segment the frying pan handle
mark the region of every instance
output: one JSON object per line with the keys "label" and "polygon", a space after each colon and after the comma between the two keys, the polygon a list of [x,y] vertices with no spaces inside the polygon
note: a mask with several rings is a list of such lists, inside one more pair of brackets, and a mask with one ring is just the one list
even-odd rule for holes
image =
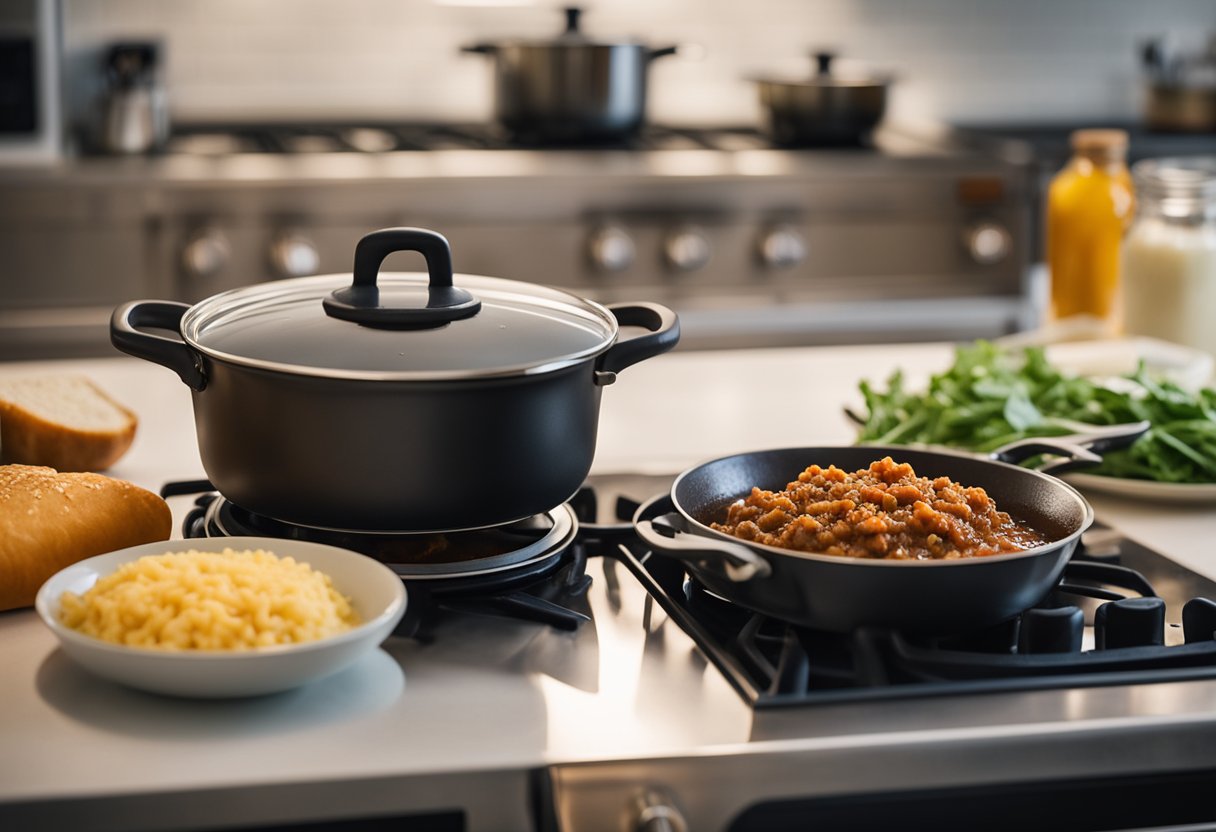
{"label": "frying pan handle", "polygon": [[1092,430],[1063,436],[1026,439],[1003,446],[993,451],[990,457],[994,460],[1016,464],[1035,455],[1046,454],[1056,458],[1036,467],[1039,472],[1056,474],[1101,463],[1103,453],[1128,446],[1150,429],[1152,423],[1145,421],[1104,427],[1096,427]]}
{"label": "frying pan handle", "polygon": [[620,371],[636,363],[668,351],[675,347],[680,337],[680,326],[676,312],[656,303],[640,303],[611,304],[607,307],[621,326],[640,326],[651,331],[647,334],[619,341],[611,347],[600,357],[596,366],[595,380],[598,385],[611,384]]}
{"label": "frying pan handle", "polygon": [[202,391],[207,383],[202,357],[181,339],[143,331],[150,328],[179,332],[182,317],[191,306],[178,302],[145,300],[126,303],[116,308],[111,318],[110,328],[111,342],[120,351],[161,365],[174,371],[193,391]]}
{"label": "frying pan handle", "polygon": [[765,558],[744,545],[715,540],[685,532],[683,517],[676,512],[657,517],[652,520],[640,520],[635,525],[637,532],[644,542],[657,554],[694,563],[703,569],[720,571],[731,582],[740,583],[756,578],[768,578],[772,573],[772,567]]}

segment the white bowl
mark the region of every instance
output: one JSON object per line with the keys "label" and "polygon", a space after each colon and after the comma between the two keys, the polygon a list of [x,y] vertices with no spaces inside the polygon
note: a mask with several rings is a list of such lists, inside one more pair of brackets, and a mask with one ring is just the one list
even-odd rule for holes
{"label": "white bowl", "polygon": [[[388,567],[366,556],[340,548],[307,542],[261,537],[232,537],[228,538],[165,541],[133,547],[86,559],[55,574],[39,589],[35,604],[38,614],[59,639],[65,654],[95,674],[135,688],[170,695],[210,698],[250,696],[283,691],[335,673],[378,646],[401,620],[407,603],[404,584]],[[336,590],[348,597],[363,623],[352,630],[313,642],[236,651],[173,651],[118,645],[67,628],[59,619],[61,596],[66,590],[81,594],[121,565],[144,556],[191,550],[218,552],[228,548],[238,550],[261,549],[302,561],[329,575]]]}

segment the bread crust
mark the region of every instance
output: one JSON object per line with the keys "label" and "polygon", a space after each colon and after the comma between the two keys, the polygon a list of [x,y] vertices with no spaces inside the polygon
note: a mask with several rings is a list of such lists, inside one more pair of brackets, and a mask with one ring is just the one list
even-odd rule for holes
{"label": "bread crust", "polygon": [[123,415],[126,423],[120,430],[93,431],[70,427],[44,418],[0,396],[0,463],[47,466],[63,472],[105,470],[124,455],[133,442],[138,422],[136,415],[109,396],[87,378],[78,378],[97,396]]}
{"label": "bread crust", "polygon": [[0,465],[0,611],[32,605],[40,585],[60,570],[83,559],[119,549],[170,538],[172,515],[165,501],[157,495],[127,482],[91,473],[60,473],[46,466]]}
{"label": "bread crust", "polygon": [[82,431],[45,420],[14,404],[0,400],[0,461],[7,464],[42,465],[66,472],[97,471],[108,468],[124,455],[133,442],[137,426],[137,418],[130,411],[114,403],[129,419],[125,429],[115,432]]}

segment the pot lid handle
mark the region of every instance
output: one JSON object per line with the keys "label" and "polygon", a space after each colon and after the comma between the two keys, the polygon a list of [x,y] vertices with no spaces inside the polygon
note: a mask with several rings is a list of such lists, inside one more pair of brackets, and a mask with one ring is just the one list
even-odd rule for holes
{"label": "pot lid handle", "polygon": [[816,75],[821,78],[830,76],[832,73],[832,64],[836,57],[836,52],[821,49],[811,53],[816,63]]}
{"label": "pot lid handle", "polygon": [[[450,247],[447,240],[436,232],[418,228],[387,228],[364,235],[356,246],[353,281],[351,286],[335,290],[322,301],[326,315],[372,327],[414,329],[437,327],[452,321],[473,316],[480,310],[481,302],[468,291],[454,286]],[[430,283],[425,287],[394,288],[391,295],[383,295],[377,285],[378,272],[384,258],[395,251],[417,251],[425,257]]]}
{"label": "pot lid handle", "polygon": [[583,8],[576,6],[568,6],[563,8],[566,22],[564,34],[568,36],[581,34],[580,27],[580,18],[583,12]]}

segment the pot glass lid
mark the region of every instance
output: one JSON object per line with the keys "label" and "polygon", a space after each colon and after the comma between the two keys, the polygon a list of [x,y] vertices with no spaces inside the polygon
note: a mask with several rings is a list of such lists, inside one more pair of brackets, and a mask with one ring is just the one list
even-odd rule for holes
{"label": "pot glass lid", "polygon": [[[497,278],[456,274],[452,283],[480,303],[473,312],[461,311],[462,317],[433,323],[370,325],[335,316],[323,306],[323,300],[352,286],[351,274],[292,279],[255,285],[215,295],[193,306],[182,319],[181,334],[192,345],[213,358],[280,372],[347,378],[439,380],[540,373],[555,370],[605,351],[616,340],[618,329],[614,316],[602,306],[551,287]],[[429,279],[428,273],[380,273],[369,291],[376,306],[426,302]]]}

